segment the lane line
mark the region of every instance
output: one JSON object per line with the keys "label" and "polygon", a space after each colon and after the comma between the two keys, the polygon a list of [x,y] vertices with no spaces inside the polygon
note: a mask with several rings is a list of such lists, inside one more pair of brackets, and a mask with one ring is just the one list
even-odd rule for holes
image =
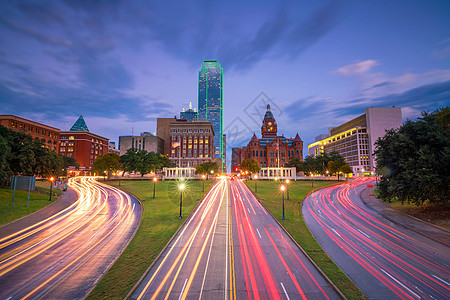
{"label": "lane line", "polygon": [[289,297],[285,288],[282,282],[280,282],[281,285],[285,294],[287,299],[290,300],[290,297]]}
{"label": "lane line", "polygon": [[380,270],[387,275],[392,279],[403,287],[411,293],[416,297],[419,299],[421,299],[421,297],[417,294],[407,287],[394,277],[383,269],[381,268]]}
{"label": "lane line", "polygon": [[205,227],[202,234],[202,238],[203,237],[206,230],[206,229]]}
{"label": "lane line", "polygon": [[182,290],[179,296],[178,300],[180,300],[184,291],[186,284],[188,280],[189,279],[186,279],[183,286]]}
{"label": "lane line", "polygon": [[260,238],[262,238],[260,233],[258,229],[256,229],[258,234]]}
{"label": "lane line", "polygon": [[433,275],[432,276],[434,277],[447,285],[450,285],[449,283],[442,279],[437,276]]}

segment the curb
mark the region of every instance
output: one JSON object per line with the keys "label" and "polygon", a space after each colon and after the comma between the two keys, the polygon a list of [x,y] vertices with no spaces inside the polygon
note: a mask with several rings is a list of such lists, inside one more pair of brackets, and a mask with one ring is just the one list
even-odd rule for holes
{"label": "curb", "polygon": [[[115,260],[108,266],[106,271],[102,276],[88,292],[85,297],[86,299],[89,295],[103,278],[111,268],[117,261],[124,252],[131,242],[135,236],[141,224],[143,213],[143,206],[141,200],[133,194],[120,189],[122,191],[126,193],[131,195],[133,197],[140,203],[141,207],[141,213],[138,225],[135,231],[126,245],[123,249],[119,256],[117,256]],[[110,186],[110,185],[103,183],[105,185]],[[116,187],[111,186],[115,189]]]}
{"label": "curb", "polygon": [[[66,192],[62,192],[64,193],[60,195],[57,200],[54,201],[48,205],[42,208],[27,215],[23,216],[20,218],[12,221],[8,223],[4,224],[0,226],[0,230],[4,227],[19,221],[23,219],[38,213],[47,208],[50,207],[54,206],[61,198],[64,194]],[[75,197],[75,201],[68,206],[68,207],[78,200],[78,194],[74,191],[76,195]],[[68,189],[70,188],[71,189],[69,186]]]}
{"label": "curb", "polygon": [[[382,212],[379,211],[374,208],[369,204],[367,204],[365,200],[362,197],[362,192],[366,190],[367,190],[367,188],[363,188],[365,189],[361,190],[360,197],[361,201],[367,206],[376,211],[380,214],[386,219],[396,224],[407,228],[434,241],[444,245],[449,246],[449,245],[442,242],[433,237],[429,236],[428,234],[424,234],[424,232],[420,231],[417,230],[412,227],[408,226],[393,219]],[[379,202],[381,204],[393,210],[397,213],[403,215],[403,216],[411,218],[419,222],[443,231],[447,233],[450,233],[447,229],[441,227],[431,223],[429,223],[425,221],[414,216],[410,215],[387,204],[386,203],[375,196],[374,196]]]}
{"label": "curb", "polygon": [[205,193],[201,199],[196,205],[196,206],[187,217],[180,226],[157,256],[132,288],[125,297],[124,300],[129,299],[136,290],[140,284],[148,274],[152,268],[163,254],[168,247],[175,238],[179,232],[184,226],[186,222],[190,219],[193,214],[193,213],[197,211],[199,207],[199,204],[202,203],[205,197],[208,194],[209,190],[217,183],[214,183]]}
{"label": "curb", "polygon": [[[250,192],[258,201],[277,223],[289,237],[294,243],[302,252],[317,270],[337,293],[341,298],[346,300],[347,298],[346,297],[339,289],[328,277],[312,259],[306,252],[296,241],[284,227],[265,206],[260,200],[253,192],[252,189],[251,191],[245,183],[244,185]],[[316,188],[308,193],[305,199],[313,192],[322,188]]]}

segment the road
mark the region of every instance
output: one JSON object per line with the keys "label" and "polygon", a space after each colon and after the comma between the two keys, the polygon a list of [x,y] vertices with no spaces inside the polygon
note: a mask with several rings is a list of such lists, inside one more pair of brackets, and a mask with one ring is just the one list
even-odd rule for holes
{"label": "road", "polygon": [[[335,186],[320,190],[310,195],[305,201],[302,208],[304,219],[309,228],[322,247],[335,262],[355,283],[370,299],[450,299],[450,250],[448,246],[424,235],[408,226],[399,222],[400,217],[396,220],[387,218],[364,203],[360,198],[360,193],[375,182],[364,179],[358,179],[343,185]],[[450,235],[447,231],[442,230],[443,234],[449,239]],[[411,223],[419,222],[409,217]],[[431,226],[421,222],[422,227]]]}
{"label": "road", "polygon": [[70,206],[39,222],[16,233],[0,239],[0,299],[83,299],[101,278],[125,248],[137,229],[141,216],[141,205],[136,199],[115,188],[104,185],[95,181],[94,177],[79,177],[70,179],[69,186],[77,191],[79,199]]}
{"label": "road", "polygon": [[142,280],[131,295],[131,299],[302,299],[341,299],[336,292],[320,274],[300,250],[289,238],[276,222],[241,181],[233,180],[223,177],[212,187],[202,201],[159,258],[142,278]]}

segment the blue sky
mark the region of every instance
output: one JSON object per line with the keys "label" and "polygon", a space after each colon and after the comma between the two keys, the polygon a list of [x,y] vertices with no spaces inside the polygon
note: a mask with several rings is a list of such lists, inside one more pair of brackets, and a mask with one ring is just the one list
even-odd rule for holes
{"label": "blue sky", "polygon": [[13,114],[68,130],[79,116],[83,115],[91,131],[117,142],[118,136],[147,131],[156,132],[156,117],[173,117],[191,102],[197,107],[197,73],[204,59],[218,59],[224,69],[224,127],[228,137],[228,148],[246,144],[253,132],[260,133],[260,122],[266,101],[272,102],[279,132],[290,138],[299,133],[306,147],[319,133],[326,133],[330,126],[337,125],[361,114],[370,106],[401,106],[404,119],[417,117],[421,111],[447,106],[450,102],[450,1],[266,1],[147,1],[68,1],[1,1],[0,10],[0,114]]}

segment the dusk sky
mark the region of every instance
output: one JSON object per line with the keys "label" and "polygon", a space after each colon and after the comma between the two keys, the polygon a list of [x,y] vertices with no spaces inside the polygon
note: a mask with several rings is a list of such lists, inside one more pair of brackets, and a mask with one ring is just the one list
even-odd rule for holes
{"label": "dusk sky", "polygon": [[244,1],[72,1],[1,1],[0,9],[0,114],[12,114],[66,130],[83,114],[90,131],[117,142],[120,135],[138,134],[143,131],[156,132],[156,118],[176,115],[191,102],[197,107],[197,75],[204,59],[218,59],[224,70],[224,132],[228,134],[227,155],[231,159],[231,147],[246,145],[254,131],[260,137],[260,128],[265,104],[270,100],[280,133],[292,138],[298,132],[304,142],[304,152],[317,135],[328,132],[328,127],[340,124],[362,114],[367,107],[397,106],[402,108],[404,120],[417,118],[424,109],[430,111],[450,104],[450,1],[444,1]]}

